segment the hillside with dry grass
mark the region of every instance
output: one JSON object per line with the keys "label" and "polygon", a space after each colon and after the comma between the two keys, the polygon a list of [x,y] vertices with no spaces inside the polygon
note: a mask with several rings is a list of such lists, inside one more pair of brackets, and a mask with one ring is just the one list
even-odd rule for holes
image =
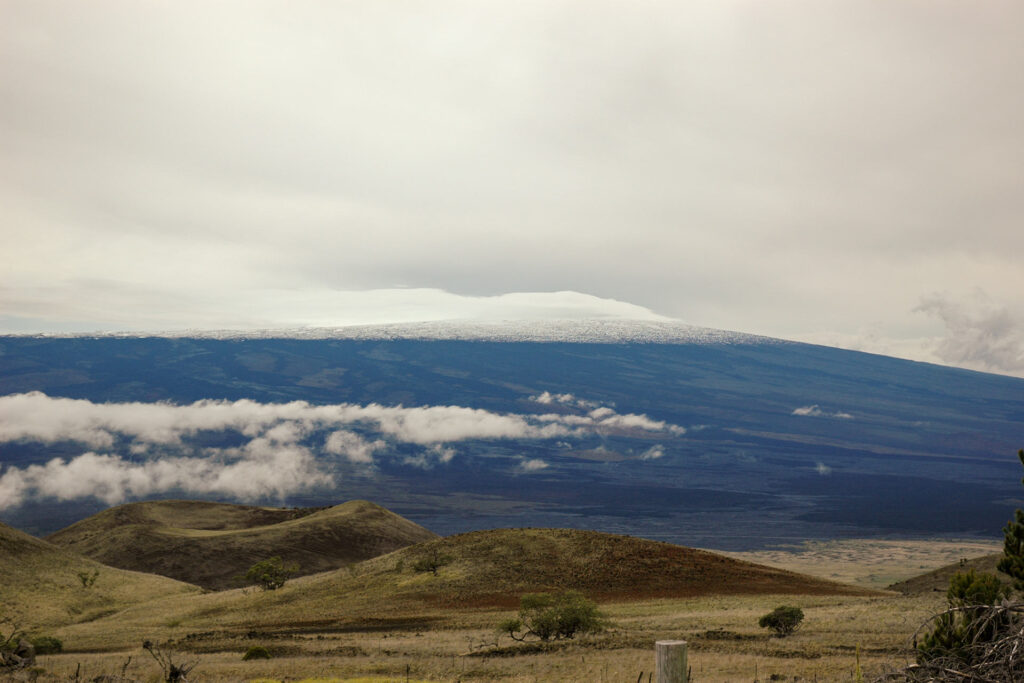
{"label": "hillside with dry grass", "polygon": [[[423,600],[440,605],[514,606],[523,592],[579,590],[600,601],[743,594],[864,595],[872,591],[730,558],[720,554],[645,539],[584,530],[531,528],[479,531],[443,538],[413,546],[363,564],[360,568],[360,580],[367,588],[392,589],[395,595]],[[444,561],[436,577],[426,572],[410,571],[409,567],[437,556]]]}
{"label": "hillside with dry grass", "polygon": [[237,586],[246,570],[255,563],[276,555],[298,566],[298,575],[312,574],[350,565],[409,545],[436,538],[436,534],[384,508],[366,501],[353,501],[327,508],[271,508],[208,502],[171,500],[132,503],[109,509],[46,537],[50,542],[111,566],[167,576],[217,591]]}
{"label": "hillside with dry grass", "polygon": [[[198,587],[164,577],[112,568],[36,538],[0,523],[0,584],[3,588],[0,598],[0,616],[8,617],[24,627],[41,627],[91,621],[146,601],[171,596],[180,597],[201,592]],[[79,578],[79,573],[86,577],[85,581]]]}
{"label": "hillside with dry grass", "polygon": [[1013,581],[1011,577],[997,570],[998,561],[1003,557],[1002,552],[968,559],[963,559],[959,561],[902,581],[892,584],[888,589],[907,595],[915,595],[929,593],[940,593],[944,595],[949,587],[951,578],[958,572],[967,572],[971,570],[996,574],[1004,584],[1011,585]]}
{"label": "hillside with dry grass", "polygon": [[[430,623],[468,610],[514,609],[524,593],[573,589],[602,602],[631,602],[644,600],[736,595],[877,596],[875,591],[745,562],[709,552],[654,541],[590,531],[555,529],[503,529],[474,532],[428,541],[342,569],[289,581],[285,587],[274,591],[230,591],[204,595],[188,601],[168,601],[159,610],[149,607],[122,618],[117,628],[145,629],[169,622],[189,623],[192,629],[215,629],[220,632],[248,632],[256,624],[271,625],[276,632],[375,628],[382,624]],[[438,560],[437,573],[416,566],[425,560]]]}

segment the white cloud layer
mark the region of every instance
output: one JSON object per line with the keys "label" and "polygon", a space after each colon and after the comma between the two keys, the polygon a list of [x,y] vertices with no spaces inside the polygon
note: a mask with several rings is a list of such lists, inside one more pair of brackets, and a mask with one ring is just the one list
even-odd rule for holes
{"label": "white cloud layer", "polygon": [[[193,493],[229,495],[246,500],[283,496],[333,483],[332,463],[338,460],[365,466],[394,453],[394,444],[411,444],[421,449],[404,457],[404,463],[425,468],[450,462],[457,454],[450,444],[471,440],[529,439],[561,439],[597,434],[683,434],[682,428],[636,414],[619,414],[609,408],[597,408],[585,414],[504,414],[457,406],[412,407],[350,404],[315,405],[302,401],[269,405],[252,401],[205,400],[186,405],[163,403],[94,403],[87,400],[50,397],[39,392],[0,396],[0,443],[18,441],[43,443],[74,442],[92,449],[67,461],[57,458],[43,465],[5,468],[0,476],[0,509],[17,506],[29,496],[69,499],[92,495],[110,503],[177,489]],[[244,446],[225,448],[203,448],[192,445],[192,438],[203,432],[242,434]]]}

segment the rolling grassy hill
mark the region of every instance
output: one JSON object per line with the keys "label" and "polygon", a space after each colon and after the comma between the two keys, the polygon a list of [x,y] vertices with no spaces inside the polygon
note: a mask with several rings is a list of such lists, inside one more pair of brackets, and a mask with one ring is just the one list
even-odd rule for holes
{"label": "rolling grassy hill", "polygon": [[[625,601],[658,598],[740,594],[866,595],[872,591],[730,558],[719,554],[645,539],[583,530],[529,528],[471,532],[422,543],[361,564],[354,580],[370,592],[390,593],[396,599],[415,599],[442,606],[517,607],[520,594],[542,591],[579,590],[598,600]],[[419,561],[436,557],[444,559],[437,575],[409,570]]]}
{"label": "rolling grassy hill", "polygon": [[351,501],[334,507],[289,509],[247,506],[196,501],[171,501],[131,503],[106,510],[47,537],[48,541],[111,566],[163,575],[215,590],[239,586],[239,576],[255,563],[275,555],[298,566],[299,576],[336,569],[416,543],[436,538],[434,533],[368,501]]}
{"label": "rolling grassy hill", "polygon": [[1012,584],[1012,578],[996,570],[999,560],[1003,557],[1002,552],[959,561],[906,580],[892,584],[888,589],[907,595],[916,595],[928,593],[940,593],[944,595],[949,587],[950,579],[958,572],[967,572],[971,570],[996,574],[1007,585]]}
{"label": "rolling grassy hill", "polygon": [[[31,630],[71,623],[86,622],[116,613],[131,605],[173,595],[177,600],[186,595],[201,593],[198,587],[163,577],[108,567],[97,562],[23,533],[0,523],[0,584],[3,588],[0,594],[0,617],[8,617],[22,628]],[[90,587],[85,587],[77,575],[81,572],[91,575],[97,571],[95,582]]]}
{"label": "rolling grassy hill", "polygon": [[[589,531],[557,529],[502,529],[469,533],[423,542],[343,569],[295,579],[275,591],[230,590],[152,602],[93,623],[70,625],[57,633],[85,651],[131,647],[140,633],[177,642],[179,647],[199,652],[233,651],[257,637],[275,642],[296,638],[305,643],[312,633],[336,638],[349,634],[460,628],[466,624],[491,624],[484,629],[492,634],[496,611],[515,609],[524,593],[575,589],[606,605],[647,605],[671,599],[753,600],[759,610],[761,601],[785,594],[791,600],[887,600],[891,595],[729,558],[718,554],[643,539]],[[444,559],[436,574],[414,568],[418,560],[435,556]]]}

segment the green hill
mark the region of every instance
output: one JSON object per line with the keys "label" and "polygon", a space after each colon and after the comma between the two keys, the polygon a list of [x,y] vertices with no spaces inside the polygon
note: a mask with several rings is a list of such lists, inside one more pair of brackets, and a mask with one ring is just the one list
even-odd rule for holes
{"label": "green hill", "polygon": [[46,537],[50,542],[112,566],[163,575],[218,591],[240,585],[238,577],[256,562],[275,556],[299,566],[299,576],[335,569],[437,537],[433,532],[368,501],[353,501],[327,508],[281,509],[196,501],[151,501],[123,505],[107,510]]}

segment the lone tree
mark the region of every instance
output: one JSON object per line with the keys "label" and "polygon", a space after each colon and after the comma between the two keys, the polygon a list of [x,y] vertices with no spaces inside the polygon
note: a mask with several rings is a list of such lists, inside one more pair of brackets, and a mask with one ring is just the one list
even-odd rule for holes
{"label": "lone tree", "polygon": [[264,590],[275,590],[283,586],[289,578],[299,570],[296,564],[285,565],[280,558],[275,556],[252,565],[246,573],[245,578],[251,583],[257,584]]}
{"label": "lone tree", "polygon": [[804,613],[799,607],[789,606],[779,606],[769,613],[761,617],[758,623],[760,627],[772,629],[776,636],[781,638],[792,634],[798,629],[804,617]]}
{"label": "lone tree", "polygon": [[413,565],[413,569],[418,572],[430,572],[435,576],[437,576],[439,568],[452,562],[452,557],[442,554],[435,548],[431,553],[418,559]]}
{"label": "lone tree", "polygon": [[573,638],[578,633],[590,633],[602,631],[606,625],[606,621],[595,604],[576,591],[569,591],[559,594],[541,593],[522,595],[518,618],[506,620],[498,626],[499,632],[506,633],[515,640],[522,641],[533,635],[543,641]]}
{"label": "lone tree", "polygon": [[[1018,508],[1015,512],[1014,519],[1009,521],[1003,530],[1004,536],[1004,554],[998,563],[997,568],[1000,572],[1008,575],[1014,579],[1013,586],[1016,591],[1024,591],[1024,511]],[[1017,452],[1022,465],[1024,465],[1024,448]],[[1021,484],[1024,485],[1024,477]]]}

